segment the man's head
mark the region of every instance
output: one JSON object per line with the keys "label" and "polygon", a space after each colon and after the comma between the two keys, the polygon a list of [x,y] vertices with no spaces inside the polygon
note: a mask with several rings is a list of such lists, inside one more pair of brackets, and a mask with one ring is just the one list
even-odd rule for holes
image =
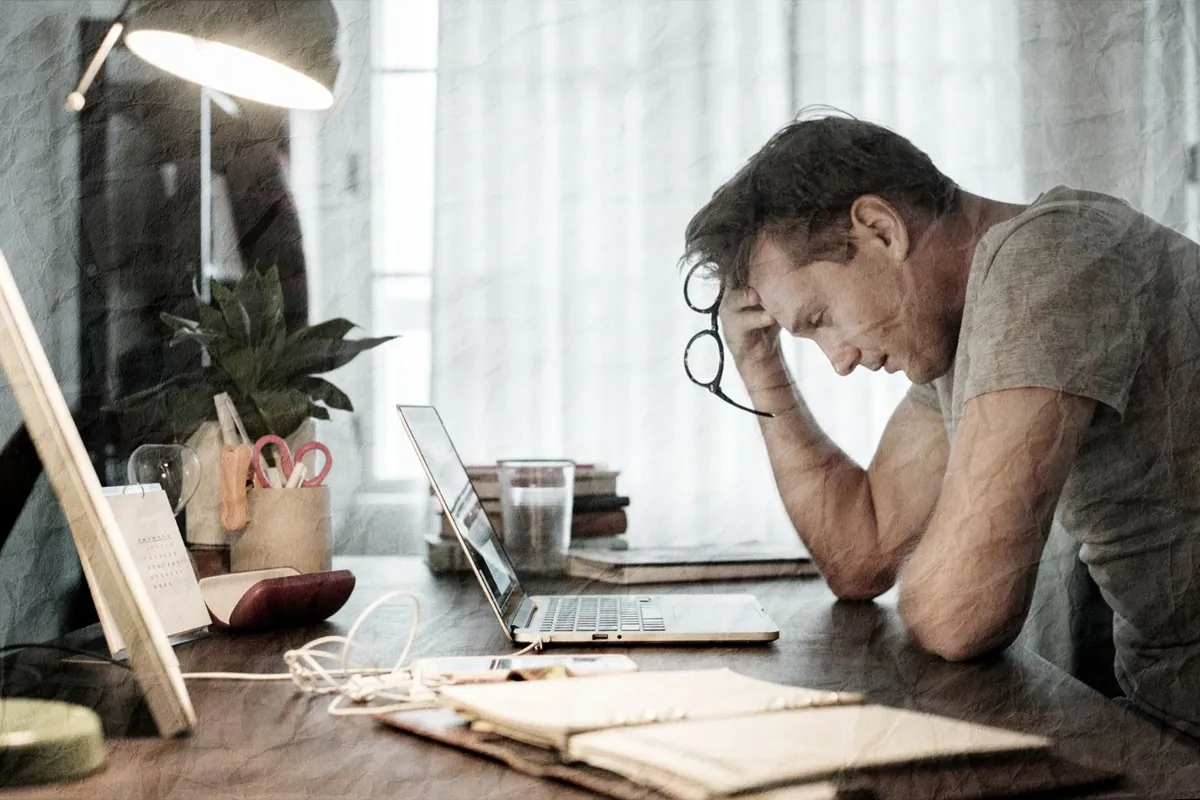
{"label": "man's head", "polygon": [[918,241],[931,225],[955,208],[959,190],[907,139],[878,125],[842,116],[795,121],[776,134],[693,218],[687,228],[684,262],[704,262],[729,290],[753,289],[767,312],[788,332],[816,340],[839,372],[845,375],[859,363],[871,368],[903,369],[913,381],[925,382],[948,370],[959,323],[915,260]]}

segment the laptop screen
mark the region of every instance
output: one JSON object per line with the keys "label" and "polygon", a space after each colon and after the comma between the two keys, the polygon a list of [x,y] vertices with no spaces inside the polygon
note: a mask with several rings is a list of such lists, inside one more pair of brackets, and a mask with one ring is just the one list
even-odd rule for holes
{"label": "laptop screen", "polygon": [[465,468],[436,410],[427,406],[398,406],[401,418],[443,507],[465,546],[498,615],[504,622],[506,605],[523,593],[512,565],[470,481]]}

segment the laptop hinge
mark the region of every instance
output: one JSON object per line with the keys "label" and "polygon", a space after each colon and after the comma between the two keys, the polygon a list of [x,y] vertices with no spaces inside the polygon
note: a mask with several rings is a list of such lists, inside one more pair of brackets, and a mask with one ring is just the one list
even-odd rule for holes
{"label": "laptop hinge", "polygon": [[527,594],[522,599],[512,619],[512,628],[516,630],[529,627],[530,624],[536,611],[536,606]]}

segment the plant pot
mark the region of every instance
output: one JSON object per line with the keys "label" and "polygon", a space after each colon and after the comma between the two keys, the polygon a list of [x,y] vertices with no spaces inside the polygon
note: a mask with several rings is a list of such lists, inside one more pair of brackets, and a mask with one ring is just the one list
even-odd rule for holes
{"label": "plant pot", "polygon": [[[204,548],[227,548],[230,542],[229,537],[221,522],[219,511],[220,489],[220,456],[223,445],[219,424],[215,421],[203,422],[186,443],[197,453],[201,466],[200,484],[186,507],[186,538],[189,546]],[[290,449],[294,450],[306,442],[313,441],[316,435],[315,419],[308,418],[286,440]],[[305,455],[304,460],[311,474],[315,474],[317,455]]]}

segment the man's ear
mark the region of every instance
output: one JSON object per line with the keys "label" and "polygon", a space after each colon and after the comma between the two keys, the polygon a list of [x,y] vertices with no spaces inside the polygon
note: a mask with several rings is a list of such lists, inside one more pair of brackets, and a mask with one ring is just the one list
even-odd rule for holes
{"label": "man's ear", "polygon": [[873,241],[884,248],[897,264],[908,258],[910,242],[907,228],[897,209],[885,200],[875,195],[862,195],[855,200],[850,209],[852,228],[855,238],[860,244]]}

